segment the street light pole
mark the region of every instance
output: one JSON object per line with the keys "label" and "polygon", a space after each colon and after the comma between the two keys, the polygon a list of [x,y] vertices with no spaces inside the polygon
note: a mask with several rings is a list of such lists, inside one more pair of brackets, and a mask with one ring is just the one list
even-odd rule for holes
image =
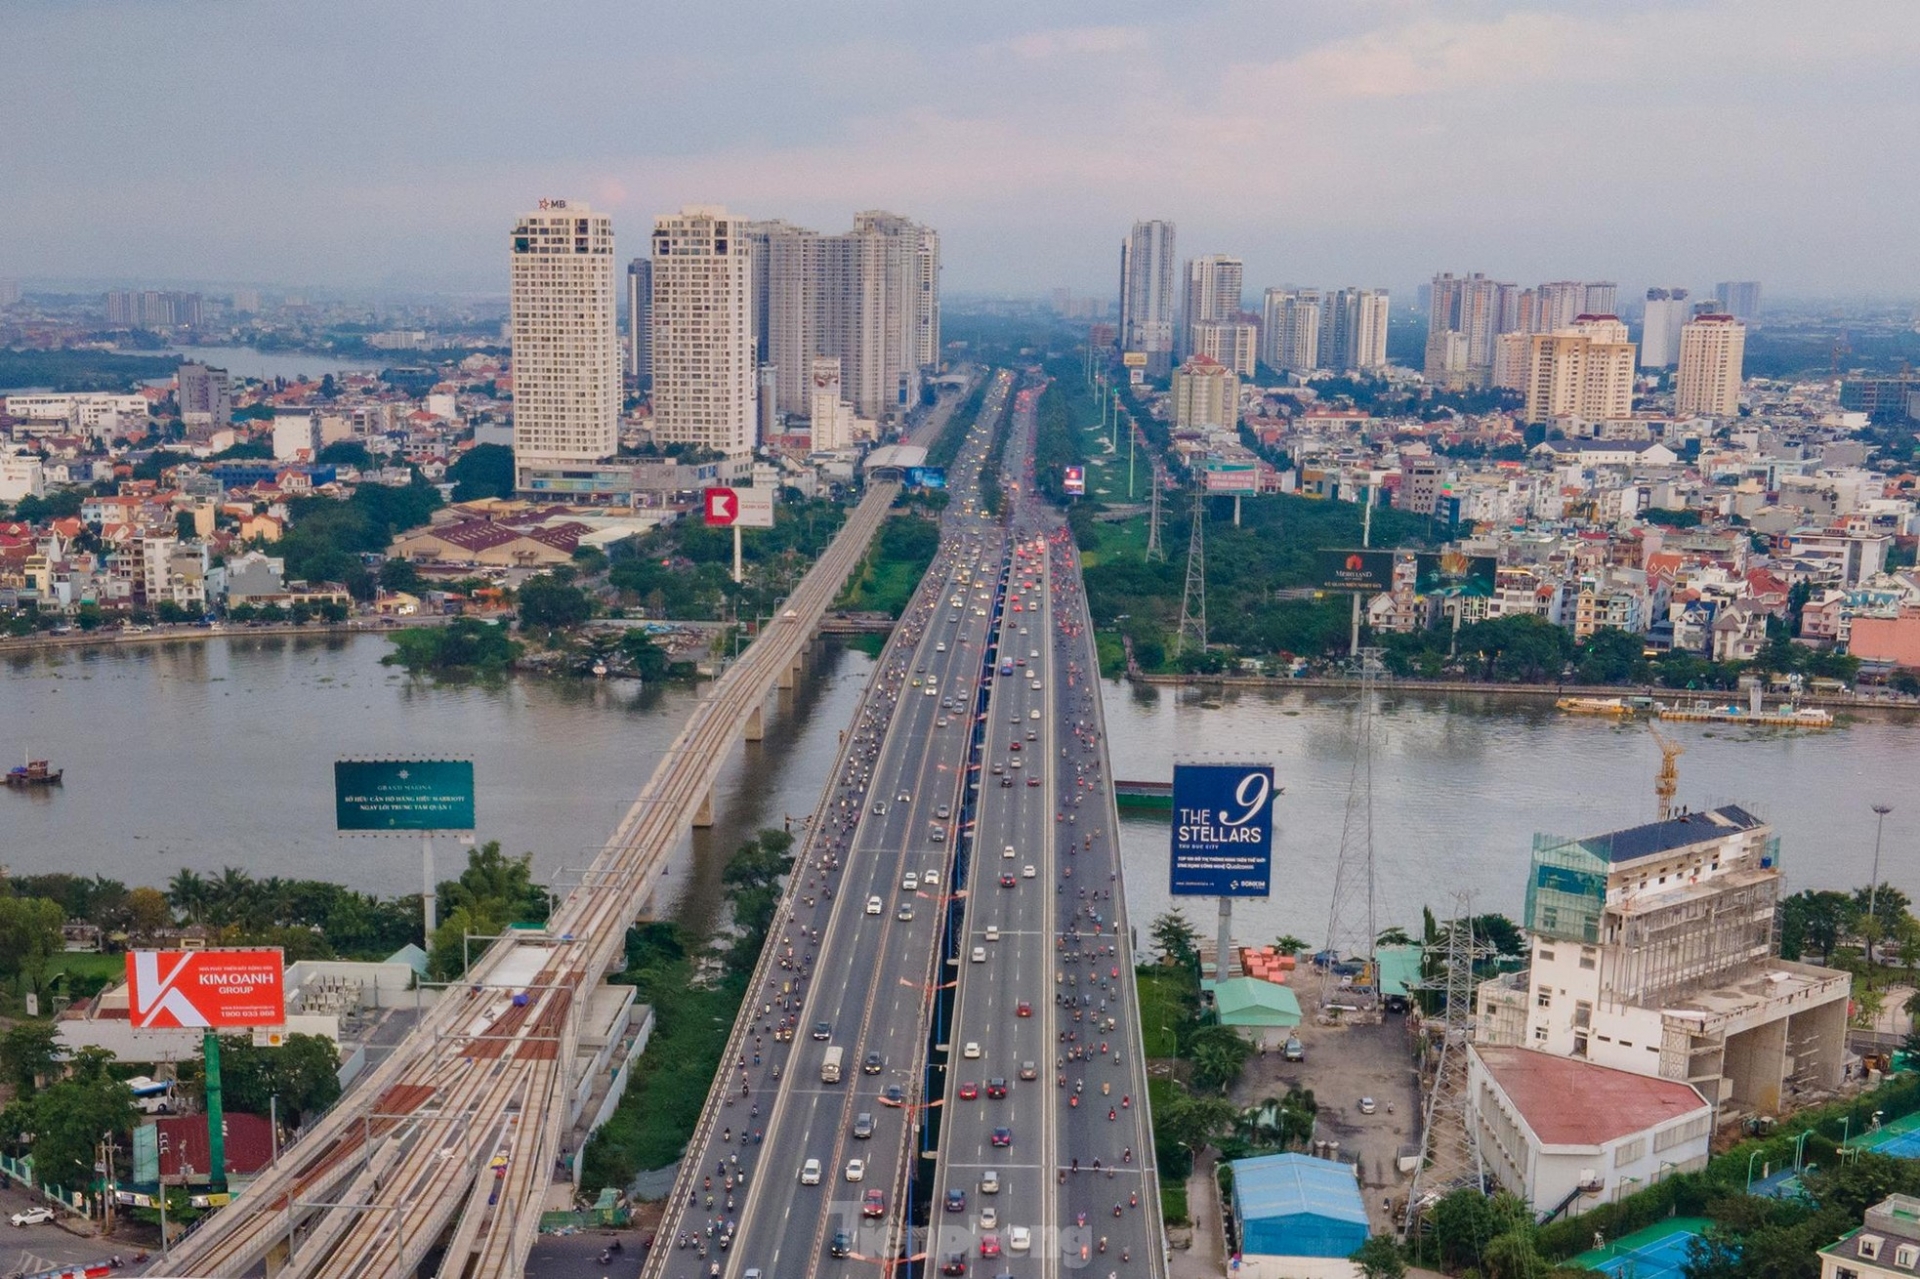
{"label": "street light pole", "polygon": [[1889,804],[1877,803],[1871,806],[1877,818],[1875,847],[1870,890],[1869,915],[1874,917],[1877,907],[1877,893],[1880,865],[1880,857],[1885,817],[1893,810]]}

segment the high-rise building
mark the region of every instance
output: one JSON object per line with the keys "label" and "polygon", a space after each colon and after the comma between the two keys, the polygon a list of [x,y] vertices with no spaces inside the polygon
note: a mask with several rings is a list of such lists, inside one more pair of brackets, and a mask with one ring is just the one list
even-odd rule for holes
{"label": "high-rise building", "polygon": [[1388,293],[1384,290],[1347,287],[1325,294],[1321,301],[1317,361],[1319,366],[1334,371],[1368,370],[1383,367],[1386,362],[1386,345],[1389,310]]}
{"label": "high-rise building", "polygon": [[652,241],[653,280],[652,335],[654,437],[660,444],[689,444],[735,457],[750,453],[755,443],[757,386],[752,293],[752,253],[747,224],[720,207],[695,205],[655,219]]}
{"label": "high-rise building", "polygon": [[1453,389],[1490,384],[1502,286],[1477,272],[1461,278],[1445,272],[1433,278],[1431,294],[1432,301],[1425,364],[1426,377],[1431,382]]}
{"label": "high-rise building", "polygon": [[202,295],[195,293],[146,290],[115,290],[105,294],[104,303],[108,326],[152,330],[180,327],[198,327],[202,322]]}
{"label": "high-rise building", "polygon": [[1263,295],[1263,340],[1265,360],[1273,369],[1298,374],[1309,372],[1319,367],[1322,326],[1320,292],[1312,289],[1268,288]]}
{"label": "high-rise building", "polygon": [[235,314],[257,314],[261,309],[261,295],[257,289],[235,289],[230,297],[229,307]]}
{"label": "high-rise building", "polygon": [[650,258],[636,257],[629,262],[626,274],[628,321],[626,352],[626,373],[638,384],[644,385],[651,376],[651,343],[652,265]]}
{"label": "high-rise building", "polygon": [[10,307],[18,304],[21,298],[21,293],[19,281],[11,279],[0,279],[0,308]]}
{"label": "high-rise building", "polygon": [[1215,254],[1189,260],[1185,265],[1181,321],[1182,339],[1177,353],[1184,356],[1195,352],[1195,327],[1201,324],[1228,322],[1236,319],[1241,309],[1244,286],[1244,264],[1237,258]]}
{"label": "high-rise building", "polygon": [[597,461],[616,453],[621,402],[621,358],[617,330],[613,231],[609,217],[578,201],[549,199],[517,220],[510,239],[510,310],[513,389],[513,446],[518,487],[530,487],[529,473],[537,468]]}
{"label": "high-rise building", "polygon": [[1259,331],[1257,326],[1236,321],[1212,321],[1193,326],[1195,354],[1205,355],[1232,370],[1241,377],[1254,377]]}
{"label": "high-rise building", "polygon": [[1596,316],[1617,315],[1617,310],[1618,287],[1616,282],[1589,282],[1584,287],[1583,313]]}
{"label": "high-rise building", "polygon": [[855,416],[853,406],[843,397],[840,358],[832,356],[814,358],[811,362],[811,403],[809,413],[812,450],[831,451],[847,448],[853,441]]}
{"label": "high-rise building", "polygon": [[178,366],[176,401],[183,422],[187,425],[225,425],[231,422],[232,410],[231,385],[227,371],[195,362],[186,362]]}
{"label": "high-rise building", "polygon": [[1238,379],[1229,368],[1203,355],[1194,355],[1172,373],[1173,423],[1176,429],[1217,430],[1233,430],[1238,424]]}
{"label": "high-rise building", "polygon": [[1528,424],[1567,420],[1579,424],[1631,418],[1634,354],[1626,326],[1615,317],[1582,315],[1566,328],[1550,334],[1529,335],[1524,389],[1526,400],[1524,419]]}
{"label": "high-rise building", "polygon": [[1167,220],[1136,221],[1128,238],[1122,242],[1120,294],[1120,342],[1123,350],[1147,355],[1147,373],[1162,377],[1170,371],[1174,340],[1175,225]]}
{"label": "high-rise building", "polygon": [[1647,289],[1639,358],[1641,368],[1663,368],[1672,366],[1678,359],[1681,327],[1689,320],[1688,291],[1684,288],[1654,288]]}
{"label": "high-rise building", "polygon": [[1726,418],[1737,414],[1742,377],[1745,325],[1729,314],[1699,315],[1682,326],[1675,387],[1675,412],[1681,416],[1699,415]]}
{"label": "high-rise building", "polygon": [[916,228],[918,238],[914,255],[914,275],[915,297],[913,317],[915,341],[914,362],[917,368],[937,373],[941,364],[941,321],[939,279],[941,269],[939,235],[933,229],[922,226]]}
{"label": "high-rise building", "polygon": [[1759,315],[1761,306],[1761,284],[1757,281],[1725,281],[1715,284],[1715,296],[1718,312],[1742,321],[1752,320]]}

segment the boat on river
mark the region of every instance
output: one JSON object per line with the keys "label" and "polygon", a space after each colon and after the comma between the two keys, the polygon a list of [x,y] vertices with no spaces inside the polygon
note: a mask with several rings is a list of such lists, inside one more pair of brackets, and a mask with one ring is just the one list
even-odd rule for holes
{"label": "boat on river", "polygon": [[1556,707],[1563,712],[1571,714],[1616,717],[1626,717],[1634,714],[1634,707],[1621,697],[1566,696],[1556,699]]}
{"label": "boat on river", "polygon": [[62,785],[63,770],[52,769],[47,760],[29,760],[8,770],[4,777],[7,786],[15,788],[29,788]]}

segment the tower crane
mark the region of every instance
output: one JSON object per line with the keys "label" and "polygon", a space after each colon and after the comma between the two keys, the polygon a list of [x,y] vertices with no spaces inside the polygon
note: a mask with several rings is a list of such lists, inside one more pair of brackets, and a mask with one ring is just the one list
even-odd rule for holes
{"label": "tower crane", "polygon": [[1686,749],[1660,732],[1656,724],[1649,723],[1649,729],[1663,756],[1662,763],[1656,778],[1655,788],[1657,803],[1658,820],[1664,822],[1671,818],[1678,780],[1677,759]]}

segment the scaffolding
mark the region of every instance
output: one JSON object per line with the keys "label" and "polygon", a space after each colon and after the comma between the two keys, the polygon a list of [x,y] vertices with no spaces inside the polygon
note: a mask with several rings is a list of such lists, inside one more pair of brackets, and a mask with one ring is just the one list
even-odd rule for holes
{"label": "scaffolding", "polygon": [[1779,889],[1779,874],[1771,869],[1739,872],[1648,899],[1630,901],[1608,917],[1601,977],[1601,998],[1624,1004],[1658,1008],[1700,990],[1740,979],[1772,957],[1774,921]]}
{"label": "scaffolding", "polygon": [[1606,905],[1609,861],[1581,840],[1535,833],[1525,906],[1526,927],[1539,936],[1597,946]]}

